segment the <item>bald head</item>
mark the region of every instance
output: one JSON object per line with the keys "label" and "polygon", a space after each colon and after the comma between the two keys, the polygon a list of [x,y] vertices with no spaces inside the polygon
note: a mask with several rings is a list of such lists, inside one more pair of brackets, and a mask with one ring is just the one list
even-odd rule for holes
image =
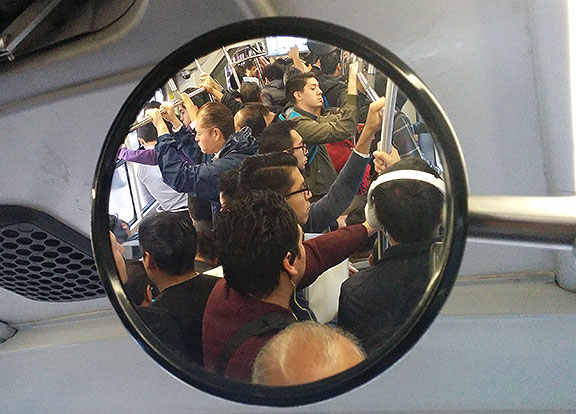
{"label": "bald head", "polygon": [[321,380],[342,372],[362,362],[366,356],[358,342],[352,335],[338,329],[308,321],[309,322],[296,323],[285,329],[269,341],[261,350],[254,363],[252,383],[273,386],[287,386],[303,384]]}

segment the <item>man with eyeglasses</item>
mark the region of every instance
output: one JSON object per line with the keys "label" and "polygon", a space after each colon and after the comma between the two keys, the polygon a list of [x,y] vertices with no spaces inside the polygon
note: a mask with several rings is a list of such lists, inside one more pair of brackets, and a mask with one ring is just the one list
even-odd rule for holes
{"label": "man with eyeglasses", "polygon": [[303,141],[302,137],[295,129],[295,125],[294,121],[286,120],[284,121],[277,121],[269,125],[262,133],[258,141],[260,154],[265,154],[275,152],[285,152],[294,155],[298,162],[298,167],[300,171],[304,171],[307,161],[308,150]]}
{"label": "man with eyeglasses", "polygon": [[[360,186],[365,171],[370,159],[370,145],[374,134],[381,125],[380,109],[384,106],[384,97],[369,106],[368,119],[355,148],[346,164],[328,191],[328,193],[315,203],[309,204],[312,194],[301,173],[306,159],[306,152],[302,142],[302,138],[294,129],[294,121],[280,121],[271,125],[264,130],[259,141],[259,156],[247,158],[241,165],[240,186],[256,190],[271,189],[283,195],[295,211],[301,225],[306,233],[319,233],[338,226],[334,223],[351,203]],[[281,153],[286,153],[294,156],[277,155]]]}

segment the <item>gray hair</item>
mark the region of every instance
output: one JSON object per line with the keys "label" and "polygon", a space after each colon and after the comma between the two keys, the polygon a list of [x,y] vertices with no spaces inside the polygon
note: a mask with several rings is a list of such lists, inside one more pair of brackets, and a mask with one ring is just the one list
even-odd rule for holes
{"label": "gray hair", "polygon": [[365,359],[366,355],[359,342],[354,336],[345,330],[311,321],[306,321],[292,324],[268,341],[258,354],[254,362],[252,372],[252,383],[265,385],[269,384],[272,377],[276,375],[287,377],[289,368],[302,358],[311,357],[313,362],[307,365],[311,370],[321,367],[335,366],[342,357],[342,341],[348,341],[357,348],[360,355]]}

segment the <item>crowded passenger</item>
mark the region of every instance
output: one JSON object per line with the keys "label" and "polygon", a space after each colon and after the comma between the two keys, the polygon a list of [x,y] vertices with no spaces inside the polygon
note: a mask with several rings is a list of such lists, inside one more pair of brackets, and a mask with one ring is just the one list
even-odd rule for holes
{"label": "crowded passenger", "polygon": [[266,121],[262,115],[260,110],[254,106],[245,106],[237,112],[234,116],[234,121],[235,131],[239,131],[246,126],[250,127],[252,132],[252,136],[258,140],[261,136],[262,132],[266,127]]}
{"label": "crowded passenger", "polygon": [[202,345],[202,322],[205,305],[209,295],[219,278],[198,273],[195,268],[195,260],[197,249],[196,240],[196,232],[191,222],[180,215],[172,213],[159,213],[145,218],[139,228],[139,240],[143,256],[143,263],[147,274],[157,287],[159,291],[158,297],[147,307],[154,309],[164,310],[177,324],[187,356],[193,361],[199,364],[203,364]]}
{"label": "crowded passenger", "polygon": [[[247,157],[256,153],[257,145],[248,127],[234,133],[234,122],[232,113],[223,104],[216,102],[209,102],[202,106],[197,113],[195,133],[188,132],[177,118],[171,105],[166,104],[166,118],[173,123],[175,132],[170,134],[158,109],[152,109],[147,111],[152,118],[159,134],[158,141],[155,147],[158,152],[158,162],[164,181],[177,192],[185,192],[197,198],[210,201],[214,215],[219,209],[218,178],[222,173],[239,165],[241,161]],[[188,160],[183,160],[180,155],[180,151],[183,147],[187,147]]]}
{"label": "crowded passenger", "polygon": [[357,93],[356,82],[357,65],[350,67],[346,104],[341,108],[330,113],[325,113],[323,96],[317,80],[311,72],[294,75],[286,82],[286,97],[294,103],[294,108],[288,117],[296,122],[295,129],[302,137],[309,150],[307,179],[316,200],[327,193],[330,186],[336,178],[337,174],[324,144],[331,142],[344,141],[357,133],[357,121],[356,98]]}
{"label": "crowded passenger", "polygon": [[138,260],[125,261],[127,277],[127,281],[123,286],[127,296],[134,305],[144,307],[152,303],[154,297],[154,293],[157,289],[153,281],[147,275],[142,262]]}
{"label": "crowded passenger", "polygon": [[279,113],[282,109],[286,99],[285,94],[283,78],[284,72],[284,67],[278,63],[274,63],[264,68],[262,73],[264,78],[265,84],[262,90],[262,102],[272,113]]}
{"label": "crowded passenger", "polygon": [[[134,163],[134,168],[137,178],[158,203],[157,212],[163,211],[180,212],[187,216],[187,206],[188,202],[187,195],[183,193],[175,191],[165,183],[158,165],[148,165],[140,163]],[[148,123],[137,130],[139,142],[145,150],[153,150],[157,142],[157,132],[155,126]]]}
{"label": "crowded passenger", "polygon": [[[154,121],[137,132],[145,151],[119,153],[159,170],[162,184],[186,200],[179,210],[188,205],[186,214],[163,213],[145,217],[138,227],[143,260],[130,266],[143,266],[150,280],[143,278],[136,283],[126,271],[120,244],[112,242],[114,255],[125,290],[155,334],[185,358],[205,366],[207,370],[235,380],[275,386],[300,385],[333,376],[362,362],[368,353],[383,345],[406,320],[429,283],[428,266],[431,245],[436,242],[443,201],[441,181],[423,160],[400,160],[414,152],[399,154],[393,145],[391,152],[373,151],[375,170],[385,174],[371,186],[368,195],[357,197],[368,189],[367,175],[374,135],[382,126],[383,97],[369,106],[365,125],[358,135],[357,65],[349,66],[347,83],[340,79],[342,73],[341,52],[332,48],[330,53],[310,53],[307,57],[315,72],[309,72],[296,47],[290,49],[290,58],[263,67],[264,89],[247,77],[259,77],[256,62],[250,61],[235,66],[241,71],[239,91],[225,89],[207,73],[200,74],[201,84],[216,102],[196,102],[183,93],[178,117],[172,103],[145,111]],[[391,246],[373,266],[354,275],[342,284],[337,319],[340,329],[317,324],[314,312],[303,298],[303,292],[323,274],[355,253],[371,250],[377,228],[388,234]],[[337,169],[325,144],[345,142],[349,147]],[[416,145],[405,118],[397,115],[399,129],[393,132]],[[337,314],[334,307],[326,319],[319,313],[320,321],[330,320]],[[304,233],[324,233],[311,239],[304,241]],[[368,200],[365,217],[358,206]],[[275,112],[283,112],[286,120],[280,120]],[[350,138],[358,136],[355,146]]]}
{"label": "crowded passenger", "polygon": [[390,246],[374,266],[353,276],[342,284],[339,302],[338,324],[356,335],[368,352],[381,346],[412,317],[412,313],[430,283],[430,249],[437,240],[443,207],[444,191],[444,183],[425,161],[417,158],[410,158],[397,162],[386,170],[370,187],[366,212],[366,219],[373,226],[387,233]]}
{"label": "crowded passenger", "polygon": [[[345,259],[366,242],[373,230],[366,224],[352,226],[305,241],[295,212],[281,195],[267,191],[236,197],[226,203],[216,221],[215,234],[219,251],[219,258],[224,270],[224,279],[217,283],[208,300],[204,316],[203,331],[204,361],[207,369],[233,379],[249,382],[251,378],[251,365],[260,349],[273,334],[296,320],[290,308],[290,302],[296,289],[310,285],[326,270]],[[259,328],[263,321],[267,329]]]}
{"label": "crowded passenger", "polygon": [[310,321],[299,323],[294,323],[273,337],[260,351],[255,360],[252,375],[252,383],[270,386],[293,386],[318,381],[343,372],[361,363],[366,357],[365,353],[355,337],[340,329]]}
{"label": "crowded passenger", "polygon": [[[290,194],[286,198],[295,209],[294,203],[300,203],[302,197],[310,199],[308,190],[299,195],[298,191],[304,184],[304,179],[296,170],[295,166],[302,171],[306,162],[307,151],[302,143],[302,138],[295,128],[294,120],[277,122],[265,129],[259,142],[260,153],[269,152],[271,153],[248,158],[241,164],[240,185],[253,190],[271,189],[281,194]],[[330,187],[326,195],[310,205],[306,221],[300,213],[299,218],[301,224],[306,232],[319,233],[329,228],[337,228],[336,220],[348,207],[352,202],[361,184],[370,159],[370,145],[374,134],[381,124],[380,111],[384,104],[384,97],[370,105],[369,117],[355,148],[345,166]],[[296,165],[291,157],[279,155],[278,151],[286,152],[293,155],[296,160]]]}
{"label": "crowded passenger", "polygon": [[239,92],[240,92],[242,99],[242,103],[246,103],[253,102],[262,103],[262,91],[260,87],[257,83],[253,82],[244,82],[240,88]]}

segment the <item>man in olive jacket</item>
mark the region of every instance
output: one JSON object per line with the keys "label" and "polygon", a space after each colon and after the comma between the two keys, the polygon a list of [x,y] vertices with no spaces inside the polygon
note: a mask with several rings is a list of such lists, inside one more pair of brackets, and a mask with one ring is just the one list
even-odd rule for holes
{"label": "man in olive jacket", "polygon": [[311,72],[294,75],[286,82],[286,97],[295,103],[294,108],[287,118],[295,121],[295,129],[302,137],[309,150],[306,180],[312,191],[314,200],[318,199],[327,193],[337,174],[324,144],[332,142],[342,141],[354,136],[357,130],[357,110],[356,106],[357,90],[356,83],[357,65],[352,65],[350,69],[346,101],[343,107],[329,111],[324,111],[324,100],[317,80]]}

